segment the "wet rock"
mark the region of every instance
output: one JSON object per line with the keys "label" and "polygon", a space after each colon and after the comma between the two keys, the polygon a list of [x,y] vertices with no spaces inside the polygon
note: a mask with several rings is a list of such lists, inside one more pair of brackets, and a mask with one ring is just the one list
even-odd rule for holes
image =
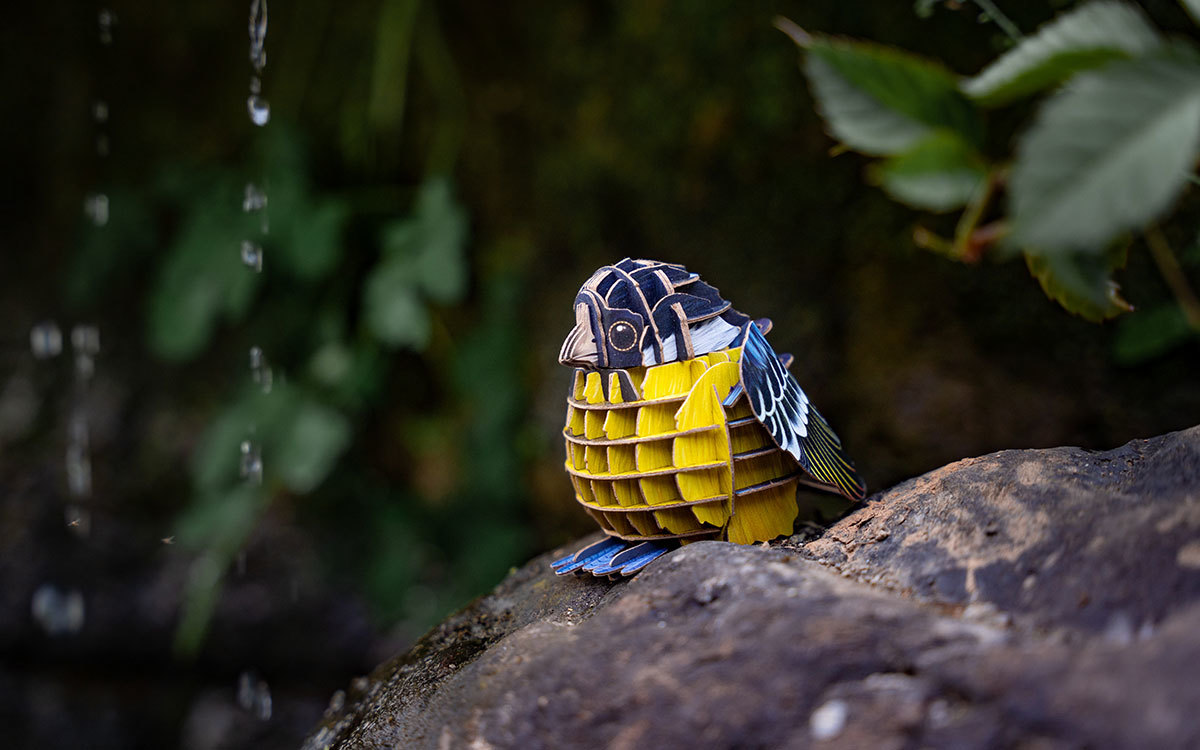
{"label": "wet rock", "polygon": [[453,747],[676,747],[684,740],[701,747],[898,747],[1179,748],[1200,746],[1200,679],[1200,570],[1191,551],[1200,537],[1200,428],[1097,453],[1068,449],[1005,452],[959,462],[889,490],[812,542],[794,539],[764,548],[703,541],[675,551],[627,583],[553,578],[544,555],[424,637],[412,651],[382,666],[330,710],[306,748]]}

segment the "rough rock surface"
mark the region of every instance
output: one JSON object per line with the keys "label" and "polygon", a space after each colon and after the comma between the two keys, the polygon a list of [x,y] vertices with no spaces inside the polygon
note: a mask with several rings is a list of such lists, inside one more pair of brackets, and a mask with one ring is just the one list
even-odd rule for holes
{"label": "rough rock surface", "polygon": [[382,666],[334,702],[305,748],[631,748],[691,746],[709,748],[1200,748],[1200,427],[1096,453],[1073,448],[1004,452],[958,462],[884,492],[811,542],[796,536],[768,548],[701,542],[673,552],[627,583],[552,577],[546,555],[514,573],[495,590],[427,634],[412,651]]}

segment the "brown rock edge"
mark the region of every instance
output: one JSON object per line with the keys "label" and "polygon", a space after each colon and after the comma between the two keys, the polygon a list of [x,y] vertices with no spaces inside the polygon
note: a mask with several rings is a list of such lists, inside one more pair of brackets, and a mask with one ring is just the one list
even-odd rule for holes
{"label": "brown rock edge", "polygon": [[1200,427],[1096,453],[1074,448],[1006,451],[957,462],[883,492],[811,542],[797,536],[765,548],[702,541],[669,554],[628,583],[553,577],[547,563],[563,549],[536,559],[426,635],[411,651],[381,666],[328,713],[306,748],[805,748],[1200,748]]}

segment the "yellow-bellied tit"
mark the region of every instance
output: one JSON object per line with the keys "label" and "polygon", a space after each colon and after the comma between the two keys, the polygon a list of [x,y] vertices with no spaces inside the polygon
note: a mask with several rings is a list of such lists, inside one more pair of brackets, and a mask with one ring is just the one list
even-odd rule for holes
{"label": "yellow-bellied tit", "polygon": [[680,265],[628,258],[593,273],[575,298],[575,325],[563,344],[559,362],[576,368],[564,427],[566,462],[577,500],[607,533],[607,538],[551,564],[556,572],[615,577],[634,574],[677,544],[708,538],[748,544],[791,534],[798,511],[796,489],[801,484],[860,500],[866,489],[836,435],[790,373],[791,355],[777,355],[763,336],[771,329],[769,319],[754,320],[735,310],[716,290]]}

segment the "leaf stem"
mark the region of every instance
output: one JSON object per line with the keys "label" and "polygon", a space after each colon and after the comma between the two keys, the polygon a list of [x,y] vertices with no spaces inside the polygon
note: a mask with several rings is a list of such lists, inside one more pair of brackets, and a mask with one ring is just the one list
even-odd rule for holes
{"label": "leaf stem", "polygon": [[982,248],[972,248],[972,236],[978,227],[983,215],[995,192],[1000,175],[995,171],[990,171],[987,176],[965,209],[956,227],[952,252],[952,256],[965,262],[977,262],[980,258]]}
{"label": "leaf stem", "polygon": [[1146,244],[1161,275],[1173,294],[1189,325],[1193,330],[1200,331],[1200,300],[1192,289],[1179,263],[1161,230],[1157,225],[1151,225],[1144,232]]}
{"label": "leaf stem", "polygon": [[1023,39],[1023,35],[1015,24],[990,0],[973,0],[974,3],[1008,36],[1015,42],[1021,42]]}

